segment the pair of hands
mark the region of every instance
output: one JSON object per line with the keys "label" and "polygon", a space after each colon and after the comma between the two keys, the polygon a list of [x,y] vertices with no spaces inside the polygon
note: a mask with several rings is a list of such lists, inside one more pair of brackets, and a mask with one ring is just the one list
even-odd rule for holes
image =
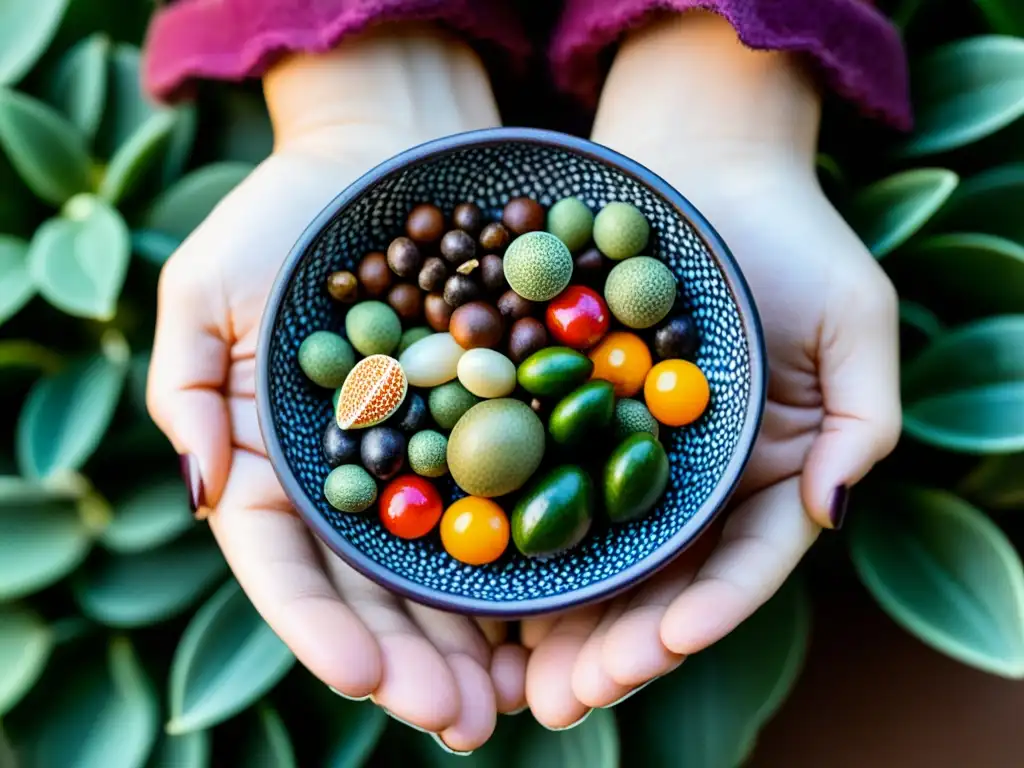
{"label": "pair of hands", "polygon": [[[433,733],[452,751],[469,751],[487,742],[498,716],[529,706],[542,725],[561,729],[580,721],[592,707],[608,706],[725,635],[771,596],[832,518],[836,490],[854,483],[892,448],[899,430],[895,297],[883,273],[822,194],[813,172],[818,102],[791,62],[779,55],[748,52],[718,17],[690,14],[636,33],[623,45],[606,85],[592,138],[648,165],[687,195],[729,243],[753,289],[765,327],[771,371],[765,424],[725,527],[643,585],[617,599],[557,616],[524,620],[516,643],[506,642],[507,625],[443,613],[396,597],[352,571],[316,540],[291,509],[265,454],[254,411],[255,346],[263,307],[281,261],[310,220],[343,188],[385,158],[423,141],[500,122],[485,72],[466,46],[423,27],[382,27],[321,56],[294,56],[273,67],[263,83],[275,130],[275,152],[221,204],[170,260],[162,273],[149,398],[151,413],[181,454],[193,456],[201,476],[209,523],[236,577],[260,613],[312,672],[342,695],[371,699],[401,721]],[[687,56],[700,62],[695,79]]]}

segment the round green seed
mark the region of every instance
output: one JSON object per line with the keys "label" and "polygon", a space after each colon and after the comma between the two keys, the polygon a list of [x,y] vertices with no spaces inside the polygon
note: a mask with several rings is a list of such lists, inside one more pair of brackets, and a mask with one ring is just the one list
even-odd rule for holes
{"label": "round green seed", "polygon": [[621,441],[631,434],[639,432],[646,432],[657,438],[659,434],[659,425],[657,421],[651,414],[643,402],[628,398],[622,398],[616,403],[614,417],[614,426],[617,439]]}
{"label": "round green seed", "polygon": [[305,375],[314,383],[325,388],[336,388],[341,386],[355,363],[355,356],[351,345],[339,335],[328,331],[316,331],[308,336],[300,345],[298,353],[298,363]]}
{"label": "round green seed", "polygon": [[432,417],[439,427],[446,430],[451,430],[463,415],[473,406],[480,402],[479,398],[473,394],[460,382],[455,380],[432,389],[429,394],[428,405]]}
{"label": "round green seed", "polygon": [[417,474],[425,477],[436,478],[448,473],[447,454],[448,439],[439,432],[432,430],[424,430],[413,435],[408,444],[408,458],[410,468]]}
{"label": "round green seed", "polygon": [[648,241],[650,229],[648,222],[639,209],[629,203],[621,202],[612,202],[602,208],[595,218],[593,228],[593,237],[598,249],[609,258],[618,261],[635,256],[644,249]]}
{"label": "round green seed", "polygon": [[350,464],[340,466],[331,471],[325,482],[324,491],[326,499],[332,506],[340,511],[348,513],[356,513],[364,511],[372,505],[377,499],[377,487],[375,482],[366,470],[357,465]]}
{"label": "round green seed", "polygon": [[561,239],[570,251],[577,251],[588,243],[591,237],[594,223],[594,215],[588,207],[577,197],[567,197],[555,203],[549,210],[547,216],[547,231]]}

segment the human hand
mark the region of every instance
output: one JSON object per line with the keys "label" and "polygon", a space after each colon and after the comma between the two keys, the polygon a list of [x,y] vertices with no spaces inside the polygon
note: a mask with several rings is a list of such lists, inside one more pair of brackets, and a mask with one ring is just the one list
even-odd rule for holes
{"label": "human hand", "polygon": [[316,540],[294,513],[266,457],[255,412],[255,352],[260,321],[270,287],[286,254],[312,219],[348,184],[383,160],[418,143],[455,132],[496,125],[499,120],[485,72],[469,49],[427,28],[386,27],[345,43],[330,55],[289,57],[269,72],[263,83],[275,133],[275,152],[235,189],[169,260],[160,278],[158,323],[148,391],[149,410],[182,456],[191,456],[199,503],[238,581],[266,621],[316,676],[346,697],[369,697],[397,718],[438,735],[451,750],[471,750],[485,742],[495,727],[496,715],[522,706],[525,653],[520,646],[500,645],[505,626],[447,614],[400,599],[354,572]]}
{"label": "human hand", "polygon": [[815,93],[792,60],[780,53],[755,53],[739,45],[731,26],[716,16],[694,13],[655,25],[631,37],[620,51],[604,91],[592,138],[645,164],[686,195],[717,229],[734,254],[753,291],[764,328],[770,367],[767,404],[761,433],[725,524],[649,581],[619,598],[561,616],[525,622],[522,642],[532,649],[527,672],[527,699],[537,719],[558,729],[579,721],[591,707],[608,706],[724,636],[761,606],[784,581],[822,530],[840,525],[848,489],[893,448],[900,432],[896,298],[882,270],[823,195],[814,173],[819,107]]}

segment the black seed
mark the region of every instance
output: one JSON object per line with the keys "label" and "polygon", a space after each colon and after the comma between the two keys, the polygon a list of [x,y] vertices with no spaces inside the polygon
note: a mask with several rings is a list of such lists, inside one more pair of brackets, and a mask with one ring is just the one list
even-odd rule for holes
{"label": "black seed", "polygon": [[360,446],[360,438],[358,430],[342,430],[332,416],[322,438],[322,448],[324,456],[328,464],[332,469],[343,464],[352,463],[358,454]]}

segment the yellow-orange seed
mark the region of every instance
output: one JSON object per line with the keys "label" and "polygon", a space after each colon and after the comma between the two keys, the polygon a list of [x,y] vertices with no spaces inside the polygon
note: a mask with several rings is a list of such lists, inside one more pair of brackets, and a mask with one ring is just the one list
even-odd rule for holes
{"label": "yellow-orange seed", "polygon": [[377,354],[368,357],[358,362],[349,373],[342,386],[336,410],[336,421],[341,429],[355,429],[373,426],[387,419],[400,407],[407,393],[408,385],[404,371],[397,360],[387,355]]}

